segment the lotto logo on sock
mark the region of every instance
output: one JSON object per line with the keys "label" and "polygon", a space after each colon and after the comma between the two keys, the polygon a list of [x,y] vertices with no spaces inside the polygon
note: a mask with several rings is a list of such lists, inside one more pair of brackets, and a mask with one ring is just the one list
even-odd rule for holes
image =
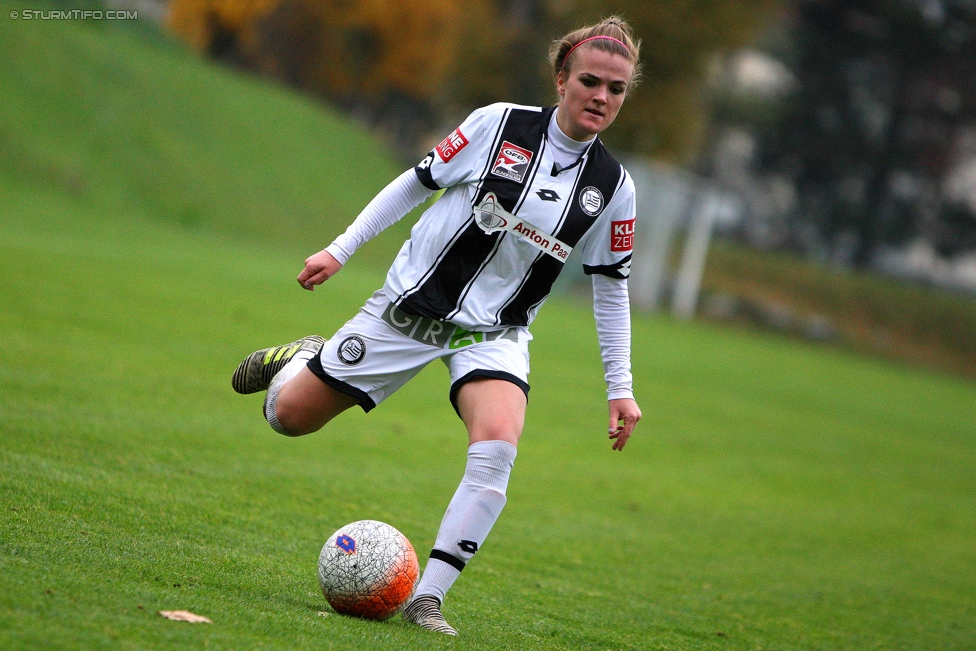
{"label": "lotto logo on sock", "polygon": [[478,551],[478,546],[477,542],[473,541],[465,540],[459,540],[458,543],[459,548],[463,551],[467,553],[474,554]]}

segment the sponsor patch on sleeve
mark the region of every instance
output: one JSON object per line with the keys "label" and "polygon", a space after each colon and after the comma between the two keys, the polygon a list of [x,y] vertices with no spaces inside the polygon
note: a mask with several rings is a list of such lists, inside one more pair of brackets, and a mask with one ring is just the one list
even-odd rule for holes
{"label": "sponsor patch on sleeve", "polygon": [[635,219],[620,221],[611,221],[611,243],[610,250],[613,252],[625,252],[632,251],[635,226]]}
{"label": "sponsor patch on sleeve", "polygon": [[436,147],[436,151],[443,162],[447,163],[468,144],[468,141],[458,127],[450,134]]}

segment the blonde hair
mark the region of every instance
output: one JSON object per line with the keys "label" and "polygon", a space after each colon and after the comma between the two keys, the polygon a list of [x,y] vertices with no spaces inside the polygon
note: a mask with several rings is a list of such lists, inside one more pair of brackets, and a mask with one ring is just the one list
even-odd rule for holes
{"label": "blonde hair", "polygon": [[634,65],[634,71],[628,87],[633,89],[641,80],[641,66],[639,59],[641,41],[634,39],[632,29],[626,21],[617,16],[609,16],[597,24],[577,29],[563,37],[552,41],[549,52],[549,59],[556,76],[561,72],[568,74],[571,68],[571,64],[575,57],[574,48],[588,39],[593,39],[587,44],[591,47],[624,57]]}

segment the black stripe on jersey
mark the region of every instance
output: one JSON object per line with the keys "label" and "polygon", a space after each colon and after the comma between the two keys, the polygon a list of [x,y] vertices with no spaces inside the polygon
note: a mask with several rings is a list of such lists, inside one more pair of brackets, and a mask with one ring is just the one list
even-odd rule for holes
{"label": "black stripe on jersey", "polygon": [[[543,138],[541,142],[541,146],[536,154],[536,163],[530,165],[525,178],[521,195],[515,207],[510,212],[516,215],[524,203],[528,195],[528,191],[538,171],[547,143],[547,138]],[[463,291],[454,310],[447,316],[447,320],[453,318],[461,309],[463,303],[471,288],[484,269],[491,261],[508,235],[508,232],[503,232],[496,242],[496,245],[492,252],[485,260],[479,268],[476,274],[474,274]],[[548,120],[544,123],[547,124]]]}
{"label": "black stripe on jersey", "polygon": [[[455,314],[467,290],[496,252],[498,243],[505,232],[486,234],[475,222],[472,215],[463,231],[446,247],[424,279],[412,289],[406,292],[398,305],[407,312],[442,320]],[[493,192],[506,211],[515,212],[538,169],[541,147],[552,108],[544,111],[521,109],[509,109],[490,152],[480,185],[472,203],[477,206],[488,192]],[[499,155],[502,143],[507,142],[532,152],[534,158],[522,181],[518,182],[491,174],[490,167]]]}
{"label": "black stripe on jersey", "polygon": [[[545,257],[547,254],[539,252],[533,261],[526,270],[519,284],[506,301],[498,310],[495,315],[494,325],[499,325],[501,322],[501,315],[516,298],[531,276],[534,267],[541,257]],[[564,224],[573,202],[569,200],[566,205],[554,230],[555,233]],[[573,187],[569,196],[571,197],[575,196],[583,167],[580,167],[577,171]],[[576,165],[585,158],[585,153],[574,165]]]}
{"label": "black stripe on jersey", "polygon": [[[592,185],[599,189],[604,198],[604,211],[620,187],[624,178],[623,168],[612,157],[598,138],[589,149],[579,177],[574,188],[567,216],[553,236],[574,247],[600,216],[590,216],[584,212],[580,203],[580,193]],[[546,254],[540,254],[529,270],[526,279],[501,311],[497,318],[499,324],[518,326],[528,325],[530,312],[548,296],[554,282],[565,264]]]}
{"label": "black stripe on jersey", "polygon": [[[419,312],[419,308],[415,306],[406,306],[403,298],[409,295],[428,280],[446,255],[464,232],[469,224],[463,222],[436,257],[434,261],[428,269],[413,286],[400,294],[394,303],[409,313],[435,318],[441,321],[441,317]],[[495,149],[501,141],[500,137],[508,115],[511,109],[506,109],[503,114],[495,133],[492,144],[491,151],[495,151]],[[479,178],[484,179],[488,168],[493,159],[489,156]],[[417,171],[419,177],[421,172]]]}

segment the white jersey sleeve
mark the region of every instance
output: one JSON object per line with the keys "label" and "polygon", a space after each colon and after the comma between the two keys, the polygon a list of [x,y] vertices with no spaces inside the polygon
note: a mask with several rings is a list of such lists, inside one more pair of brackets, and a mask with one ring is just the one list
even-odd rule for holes
{"label": "white jersey sleeve", "polygon": [[594,274],[592,278],[593,296],[593,308],[608,394],[608,400],[633,397],[631,365],[631,330],[629,296],[627,280],[611,278],[601,274]]}
{"label": "white jersey sleeve", "polygon": [[437,190],[476,180],[481,176],[493,145],[493,140],[504,112],[503,106],[497,104],[478,109],[471,113],[463,123],[435,147],[414,169],[421,182],[431,190]]}
{"label": "white jersey sleeve", "polygon": [[433,192],[421,184],[414,173],[408,169],[383,189],[367,206],[345,232],[335,239],[326,249],[343,266],[353,254],[365,243],[396,222],[431,196]]}
{"label": "white jersey sleeve", "polygon": [[580,244],[582,261],[585,273],[589,275],[598,274],[618,279],[624,279],[629,277],[636,219],[636,204],[634,183],[625,170],[622,176],[621,185],[599,217],[586,234]]}

